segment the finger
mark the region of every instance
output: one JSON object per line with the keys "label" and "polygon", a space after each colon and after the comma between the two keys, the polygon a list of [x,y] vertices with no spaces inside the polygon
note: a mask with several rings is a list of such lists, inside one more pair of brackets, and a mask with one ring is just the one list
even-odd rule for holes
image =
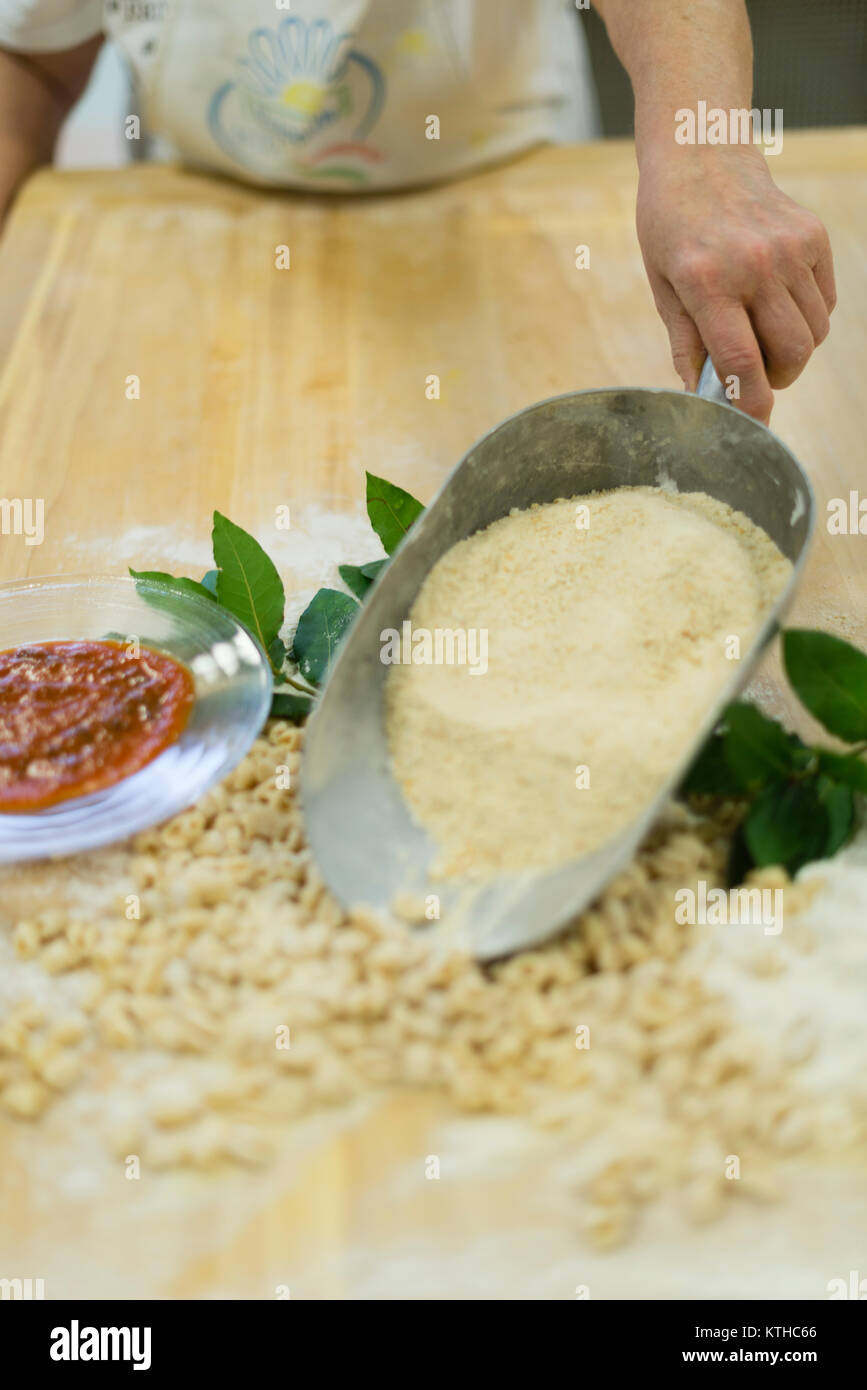
{"label": "finger", "polygon": [[657,307],[668,332],[673,365],[688,391],[694,391],[697,386],[706,351],[696,325],[684,308],[672,287],[667,282],[661,281],[654,286],[654,295]]}
{"label": "finger", "polygon": [[830,330],[830,321],[828,308],[813,273],[803,268],[789,278],[788,285],[789,291],[798,309],[809,327],[815,347],[824,341]]}
{"label": "finger", "polygon": [[719,378],[730,393],[729,398],[748,414],[764,423],[768,422],[773,404],[773,395],[767,377],[760,347],[748,315],[742,305],[733,300],[705,303],[693,311],[693,318]]}
{"label": "finger", "polygon": [[817,235],[817,243],[814,251],[815,259],[812,267],[815,280],[824,301],[829,315],[833,310],[837,301],[837,296],[833,260],[830,243],[824,228],[820,228],[821,235]]}
{"label": "finger", "polygon": [[764,357],[766,374],[769,384],[776,389],[782,389],[792,384],[802,372],[814,349],[814,338],[809,326],[794,299],[784,286],[777,282],[757,292],[750,307],[750,318]]}

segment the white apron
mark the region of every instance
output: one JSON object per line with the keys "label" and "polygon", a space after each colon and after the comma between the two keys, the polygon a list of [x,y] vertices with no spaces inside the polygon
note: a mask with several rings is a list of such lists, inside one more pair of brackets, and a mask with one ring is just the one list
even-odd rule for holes
{"label": "white apron", "polygon": [[406,186],[446,178],[545,141],[580,140],[595,134],[595,101],[578,17],[570,0],[290,0],[108,0],[105,26],[132,63],[146,128],[166,140],[186,162],[272,185],[345,191]]}

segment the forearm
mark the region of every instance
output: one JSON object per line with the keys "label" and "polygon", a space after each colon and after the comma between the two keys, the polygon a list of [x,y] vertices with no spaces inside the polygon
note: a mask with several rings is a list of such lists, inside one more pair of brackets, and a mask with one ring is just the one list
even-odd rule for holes
{"label": "forearm", "polygon": [[4,217],[19,186],[37,167],[51,161],[57,138],[64,120],[85,86],[102,39],[93,39],[73,50],[58,54],[23,55],[0,49],[0,223]]}
{"label": "forearm", "polygon": [[658,153],[671,153],[675,145],[676,111],[695,108],[698,101],[727,110],[751,107],[752,83],[752,43],[745,0],[653,0],[593,0],[604,21],[611,43],[630,77],[634,91],[636,148],[640,167]]}

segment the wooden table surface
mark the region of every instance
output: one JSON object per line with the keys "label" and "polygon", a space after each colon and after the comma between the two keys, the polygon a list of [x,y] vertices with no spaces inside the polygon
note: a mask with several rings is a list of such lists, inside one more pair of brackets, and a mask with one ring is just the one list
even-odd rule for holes
{"label": "wooden table surface", "polygon": [[[632,145],[617,142],[540,151],[504,167],[429,191],[357,199],[274,195],[160,166],[93,173],[40,172],[22,191],[0,245],[0,476],[5,497],[45,499],[45,541],[28,547],[21,536],[0,536],[0,579],[87,569],[125,571],[127,564],[171,564],[152,528],[172,527],[206,542],[213,507],[262,534],[280,505],[358,508],[365,467],[401,483],[425,500],[474,438],[511,412],[539,398],[571,389],[608,385],[678,386],[633,235],[635,172]],[[515,1145],[512,1121],[485,1130],[490,1158],[456,1182],[397,1187],[402,1165],[431,1151],[442,1110],[434,1100],[409,1096],[391,1100],[346,1133],[316,1137],[274,1178],[227,1193],[196,1188],[158,1276],[143,1285],[133,1252],[146,1240],[140,1212],[94,1230],[93,1204],[53,1204],[52,1233],[32,1234],[42,1199],[25,1178],[40,1132],[17,1126],[5,1146],[4,1167],[22,1217],[15,1250],[55,1274],[54,1293],[271,1296],[290,1253],[304,1252],[313,1295],[399,1296],[409,1270],[450,1298],[491,1290],[519,1298],[540,1258],[508,1243],[523,1228],[567,1263],[576,1238],[530,1194],[529,1167],[501,1163]],[[831,334],[794,387],[779,396],[772,425],[812,474],[820,510],[817,537],[793,618],[867,643],[867,537],[829,535],[824,521],[828,499],[867,492],[864,464],[864,385],[867,289],[863,243],[867,133],[852,130],[790,134],[772,169],[784,190],[822,215],[834,246],[839,295]],[[376,1262],[399,1232],[416,1253],[390,1277]],[[85,1276],[74,1254],[88,1244],[99,1253],[99,1271]],[[776,677],[770,665],[758,686],[773,703]],[[591,267],[575,269],[576,245],[590,246]],[[440,400],[426,398],[429,375],[441,378]],[[279,246],[289,246],[290,269],[274,265]],[[126,382],[140,380],[140,399],[127,399]],[[224,1211],[236,1200],[239,1214],[230,1231]],[[451,1274],[437,1283],[437,1258]],[[475,1255],[461,1265],[472,1235]]]}

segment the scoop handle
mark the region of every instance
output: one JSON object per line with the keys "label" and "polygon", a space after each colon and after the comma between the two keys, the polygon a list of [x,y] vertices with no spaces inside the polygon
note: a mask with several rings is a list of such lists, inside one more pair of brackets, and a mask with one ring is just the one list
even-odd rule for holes
{"label": "scoop handle", "polygon": [[711,358],[707,356],[703,365],[696,390],[698,396],[718,403],[730,405],[731,403],[726,395],[725,390],[714,368]]}

